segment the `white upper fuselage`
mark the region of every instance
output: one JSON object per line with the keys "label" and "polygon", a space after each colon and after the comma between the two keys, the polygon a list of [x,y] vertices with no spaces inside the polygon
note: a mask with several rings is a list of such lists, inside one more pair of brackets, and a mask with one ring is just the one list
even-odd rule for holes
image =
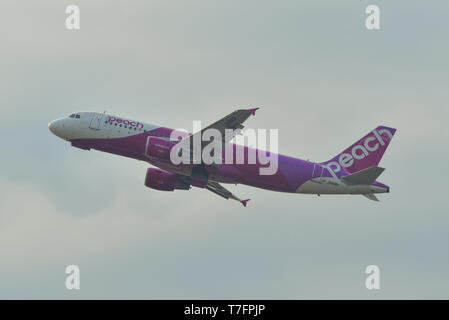
{"label": "white upper fuselage", "polygon": [[[51,132],[57,136],[65,140],[86,139],[106,139],[121,138],[132,135],[153,130],[160,127],[155,125],[147,124],[120,117],[120,118],[106,113],[84,112],[77,112],[66,117],[52,121],[48,125]],[[112,117],[118,120],[111,122],[107,120]]]}

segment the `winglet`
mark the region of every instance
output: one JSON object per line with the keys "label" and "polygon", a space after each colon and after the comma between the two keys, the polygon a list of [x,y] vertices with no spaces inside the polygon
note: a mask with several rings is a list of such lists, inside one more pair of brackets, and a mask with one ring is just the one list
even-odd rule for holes
{"label": "winglet", "polygon": [[251,112],[250,113],[254,116],[255,116],[256,111],[260,108],[258,107],[256,108],[249,109],[247,110]]}
{"label": "winglet", "polygon": [[245,200],[241,200],[241,202],[245,208],[247,204],[247,202],[251,199],[247,199]]}

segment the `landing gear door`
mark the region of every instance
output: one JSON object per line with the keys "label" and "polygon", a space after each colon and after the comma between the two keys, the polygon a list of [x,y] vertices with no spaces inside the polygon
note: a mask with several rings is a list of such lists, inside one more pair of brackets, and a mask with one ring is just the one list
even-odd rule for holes
{"label": "landing gear door", "polygon": [[101,119],[103,118],[104,114],[94,114],[92,118],[90,123],[89,128],[95,130],[99,130],[100,128]]}

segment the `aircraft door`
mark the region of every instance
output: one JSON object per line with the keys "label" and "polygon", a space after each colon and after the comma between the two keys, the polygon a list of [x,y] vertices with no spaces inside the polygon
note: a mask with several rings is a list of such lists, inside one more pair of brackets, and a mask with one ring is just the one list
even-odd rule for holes
{"label": "aircraft door", "polygon": [[99,130],[100,128],[101,119],[103,118],[104,114],[94,114],[90,123],[89,128],[95,130]]}

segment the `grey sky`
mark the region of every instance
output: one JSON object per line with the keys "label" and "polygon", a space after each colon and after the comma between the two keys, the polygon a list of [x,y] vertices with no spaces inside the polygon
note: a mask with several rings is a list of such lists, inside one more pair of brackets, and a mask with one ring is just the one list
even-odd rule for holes
{"label": "grey sky", "polygon": [[[376,298],[449,298],[448,213],[447,183],[449,98],[448,46],[447,40],[449,7],[447,1],[123,1],[3,1],[0,5],[0,106],[2,112],[0,194],[0,298]],[[247,208],[199,189],[165,193],[143,187],[146,163],[94,151],[88,152],[71,147],[48,132],[47,122],[75,111],[107,111],[154,124],[190,129],[194,120],[211,123],[239,107],[262,106],[256,117],[248,119],[247,126],[258,128],[279,128],[280,153],[318,161],[328,160],[381,123],[398,129],[380,165],[387,168],[379,180],[391,186],[391,194],[381,195],[379,204],[360,196],[313,196],[270,192],[244,186],[228,187],[242,198],[251,198]],[[381,9],[381,31],[369,31],[364,28],[365,6],[376,3]],[[65,290],[65,266],[76,263],[81,269],[81,289],[76,292]],[[81,10],[81,31],[65,30],[65,6],[78,3]],[[365,266],[375,264],[381,268],[381,291],[365,290]]]}

